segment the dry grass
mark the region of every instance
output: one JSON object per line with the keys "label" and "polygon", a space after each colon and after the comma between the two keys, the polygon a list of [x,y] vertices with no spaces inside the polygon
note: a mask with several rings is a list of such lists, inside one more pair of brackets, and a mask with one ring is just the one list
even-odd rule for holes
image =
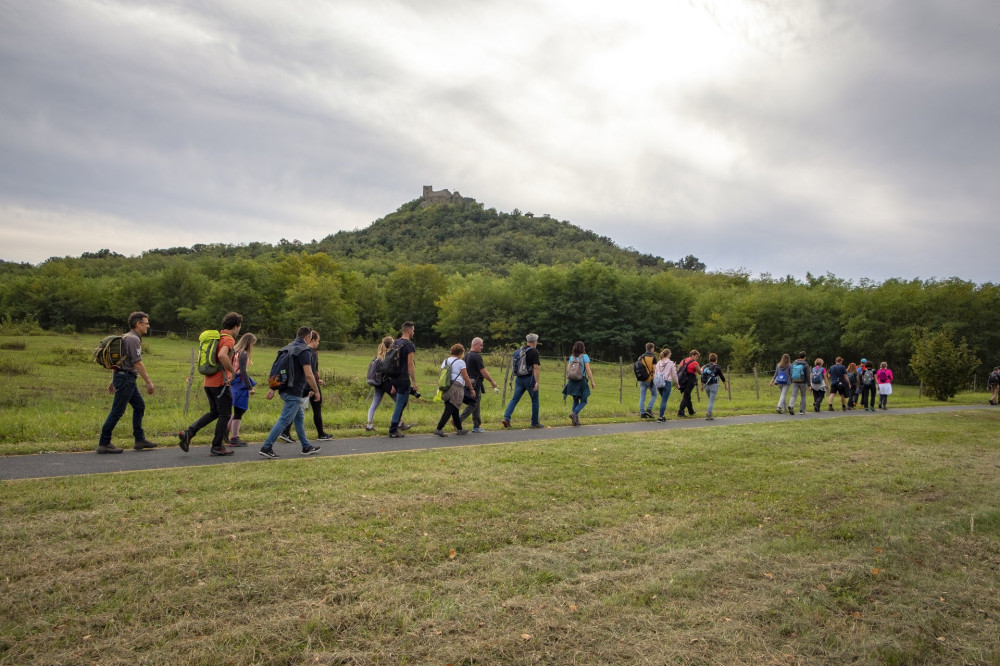
{"label": "dry grass", "polygon": [[876,432],[842,433],[821,422],[723,428],[350,458],[333,458],[7,483],[0,487],[4,611],[0,611],[0,662],[8,663],[647,664],[840,664],[997,663],[1000,657],[997,575],[1000,557],[1000,491],[996,483],[1000,453],[995,433],[1000,411],[887,418]]}

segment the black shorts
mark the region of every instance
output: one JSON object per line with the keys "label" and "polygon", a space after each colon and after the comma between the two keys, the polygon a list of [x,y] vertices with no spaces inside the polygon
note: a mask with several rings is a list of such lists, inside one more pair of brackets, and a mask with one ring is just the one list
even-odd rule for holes
{"label": "black shorts", "polygon": [[831,395],[840,395],[844,397],[848,396],[850,392],[848,383],[844,382],[837,383],[831,384]]}

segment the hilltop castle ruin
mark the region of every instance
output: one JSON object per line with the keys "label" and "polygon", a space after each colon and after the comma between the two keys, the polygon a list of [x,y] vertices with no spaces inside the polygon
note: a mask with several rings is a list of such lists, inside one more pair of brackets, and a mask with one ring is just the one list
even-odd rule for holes
{"label": "hilltop castle ruin", "polygon": [[446,189],[435,191],[431,185],[424,185],[421,200],[421,206],[425,206],[439,203],[462,204],[477,203],[473,198],[464,197],[457,191],[453,193]]}

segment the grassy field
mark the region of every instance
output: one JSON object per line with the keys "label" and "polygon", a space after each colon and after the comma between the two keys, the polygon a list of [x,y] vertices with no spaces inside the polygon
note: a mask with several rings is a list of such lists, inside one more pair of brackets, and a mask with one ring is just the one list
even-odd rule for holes
{"label": "grassy field", "polygon": [[855,420],[740,426],[369,456],[329,458],[9,482],[0,485],[0,554],[3,558],[0,663],[387,664],[1000,664],[1000,484],[1000,409],[932,415],[888,413],[865,427]]}
{"label": "grassy field", "polygon": [[[109,374],[90,360],[97,336],[41,335],[0,338],[0,371],[6,379],[0,386],[0,455],[93,449],[112,400],[106,392]],[[175,433],[195,420],[208,406],[197,374],[186,417],[183,410],[192,346],[191,341],[146,338],[144,360],[157,391],[152,397],[143,393],[147,406],[145,424],[148,437],[163,444],[176,445]],[[391,411],[381,407],[376,418],[377,432],[368,434],[363,430],[372,391],[363,378],[375,350],[320,352],[320,374],[326,383],[323,414],[327,431],[336,436],[385,436]],[[581,417],[584,424],[638,418],[638,390],[629,363],[593,363],[597,387]],[[752,375],[732,376],[732,398],[723,391],[716,404],[716,416],[768,412],[774,409],[779,391],[767,387],[768,375],[756,382]],[[416,432],[430,432],[442,412],[441,406],[430,401],[445,351],[420,349],[416,356],[423,400],[413,400],[405,420],[416,424]],[[569,405],[562,398],[564,367],[562,360],[542,358],[541,419],[545,424],[568,424]],[[250,441],[261,441],[280,413],[280,401],[265,401],[262,392],[252,398],[251,407],[244,419],[243,436]],[[483,417],[487,428],[498,428],[505,404],[502,396],[487,391],[483,404]],[[898,387],[889,404],[896,406],[942,404],[919,396],[915,387]],[[276,350],[258,347],[252,371],[259,380],[267,373]],[[509,358],[498,354],[487,356],[488,368],[499,383],[503,381]],[[526,396],[514,413],[514,427],[526,427],[530,419],[530,402]],[[131,445],[130,412],[114,432],[119,445]],[[968,392],[950,401],[955,404],[972,404],[986,401],[986,394]],[[675,392],[668,404],[667,417],[674,418],[679,398]],[[207,443],[211,433],[203,432],[195,443]],[[307,432],[314,433],[311,414],[307,414]]]}

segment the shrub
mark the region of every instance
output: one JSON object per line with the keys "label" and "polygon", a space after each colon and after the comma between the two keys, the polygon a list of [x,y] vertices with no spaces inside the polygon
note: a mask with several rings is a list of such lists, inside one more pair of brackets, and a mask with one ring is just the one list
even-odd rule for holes
{"label": "shrub", "polygon": [[33,365],[29,363],[23,363],[11,358],[0,358],[0,376],[30,375],[33,371]]}
{"label": "shrub", "polygon": [[964,338],[957,345],[953,340],[953,333],[949,326],[935,333],[931,333],[925,330],[916,331],[914,338],[914,352],[910,360],[910,366],[923,383],[928,395],[941,401],[946,401],[957,394],[969,380],[980,362]]}
{"label": "shrub", "polygon": [[27,346],[25,340],[8,340],[0,342],[0,349],[9,350],[25,350]]}
{"label": "shrub", "polygon": [[25,335],[34,336],[45,335],[45,331],[40,326],[37,320],[24,318],[20,321],[14,321],[8,315],[0,323],[0,335],[10,336],[15,335]]}

